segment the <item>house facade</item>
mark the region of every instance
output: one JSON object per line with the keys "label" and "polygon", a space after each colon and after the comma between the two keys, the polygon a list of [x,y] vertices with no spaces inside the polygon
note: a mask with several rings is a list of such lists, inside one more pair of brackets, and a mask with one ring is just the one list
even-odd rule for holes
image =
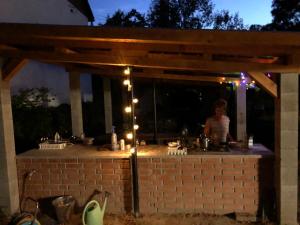
{"label": "house facade", "polygon": [[[46,0],[48,1],[30,0],[23,1],[15,0],[0,0],[0,23],[21,23],[44,24],[67,25],[81,25],[86,26],[94,21],[94,19],[88,0]],[[69,74],[63,67],[30,60],[18,73],[11,81],[12,94],[17,94],[20,89],[39,87],[46,87],[50,89],[50,94],[56,99],[50,103],[52,106],[56,106],[62,103],[69,103],[69,91],[64,87],[67,87],[69,82]],[[82,94],[83,100],[87,101],[91,100],[91,79],[89,74],[82,74],[81,78]]]}

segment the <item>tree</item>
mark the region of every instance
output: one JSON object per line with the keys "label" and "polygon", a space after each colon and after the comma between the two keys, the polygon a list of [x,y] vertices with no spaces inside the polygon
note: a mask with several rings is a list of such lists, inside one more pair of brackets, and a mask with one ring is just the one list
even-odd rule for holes
{"label": "tree", "polygon": [[222,10],[214,14],[213,29],[232,30],[240,30],[245,29],[245,26],[243,24],[243,19],[239,17],[238,13],[232,14],[227,10]]}
{"label": "tree", "polygon": [[265,26],[265,29],[272,30],[299,30],[300,26],[300,1],[298,0],[291,0],[287,1],[283,0],[273,0],[272,7],[272,11],[271,11],[273,18],[272,23]]}
{"label": "tree", "polygon": [[107,17],[106,22],[104,26],[108,26],[125,27],[143,27],[147,26],[145,17],[135,9],[133,9],[127,13],[122,12],[124,11],[118,10],[110,17],[110,16]]}
{"label": "tree", "polygon": [[172,27],[176,28],[197,29],[208,27],[212,24],[213,18],[213,3],[209,0],[153,0],[150,9],[148,13],[148,20],[151,27]]}

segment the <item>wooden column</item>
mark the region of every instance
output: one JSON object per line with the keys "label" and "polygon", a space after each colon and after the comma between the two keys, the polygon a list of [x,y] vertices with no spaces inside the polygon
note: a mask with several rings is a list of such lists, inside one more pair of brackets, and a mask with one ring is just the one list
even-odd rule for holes
{"label": "wooden column", "polygon": [[279,96],[276,100],[275,109],[275,150],[276,182],[277,212],[279,224],[287,224],[292,225],[297,223],[298,181],[298,92],[299,88],[298,86],[299,78],[298,74],[289,73],[289,74],[280,74],[280,85]]}
{"label": "wooden column", "polygon": [[79,137],[83,132],[83,126],[82,107],[81,93],[80,84],[80,73],[76,72],[70,72],[69,75],[70,95],[71,114],[72,122],[72,134]]}
{"label": "wooden column", "polygon": [[112,129],[112,108],[111,91],[111,80],[108,78],[103,78],[103,86],[104,100],[104,104],[105,122],[105,128],[106,134],[107,134],[111,133]]}
{"label": "wooden column", "polygon": [[246,141],[245,139],[247,134],[245,133],[247,132],[246,129],[246,86],[244,85],[240,85],[237,87],[236,94],[236,119],[237,117],[236,126],[236,138],[239,142],[239,140]]}
{"label": "wooden column", "polygon": [[2,76],[3,61],[0,58],[0,210],[1,210],[8,215],[10,215],[18,211],[19,207],[19,194],[17,174],[16,163],[15,143],[14,136],[14,132],[12,115],[11,100],[10,85],[9,81],[3,81]]}

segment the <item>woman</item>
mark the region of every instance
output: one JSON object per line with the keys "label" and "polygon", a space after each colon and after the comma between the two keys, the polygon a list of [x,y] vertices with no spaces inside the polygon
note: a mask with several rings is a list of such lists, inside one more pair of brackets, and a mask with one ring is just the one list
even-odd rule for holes
{"label": "woman", "polygon": [[229,127],[230,119],[224,114],[226,114],[227,104],[226,100],[222,99],[218,99],[214,104],[213,111],[214,109],[214,115],[210,117],[206,120],[206,122],[204,130],[205,135],[210,138],[213,143],[217,145],[221,143],[226,143],[227,139],[232,140],[232,138],[229,133]]}

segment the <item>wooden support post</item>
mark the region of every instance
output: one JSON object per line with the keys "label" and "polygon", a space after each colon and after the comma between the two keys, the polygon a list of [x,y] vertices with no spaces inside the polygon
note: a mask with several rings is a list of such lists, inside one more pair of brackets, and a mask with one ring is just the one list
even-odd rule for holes
{"label": "wooden support post", "polygon": [[246,86],[241,84],[241,85],[238,86],[236,92],[236,119],[237,117],[236,126],[236,138],[238,141],[243,140],[241,141],[246,141],[245,139],[247,138],[246,121]]}
{"label": "wooden support post", "polygon": [[69,75],[70,95],[71,114],[72,122],[72,134],[79,137],[83,132],[83,126],[82,107],[81,93],[80,84],[80,74],[76,72],[70,72]]}
{"label": "wooden support post", "polygon": [[280,85],[279,98],[276,99],[275,110],[275,148],[276,184],[277,210],[278,220],[279,224],[283,224],[292,225],[297,224],[298,194],[298,93],[299,89],[298,84],[300,75],[291,73],[289,74],[280,74]]}
{"label": "wooden support post", "polygon": [[19,194],[17,172],[15,155],[15,145],[13,124],[11,102],[10,85],[8,81],[3,81],[2,76],[2,61],[0,58],[0,208],[5,214],[10,215],[18,211],[19,207]]}
{"label": "wooden support post", "polygon": [[104,101],[104,105],[105,123],[105,130],[106,134],[108,134],[112,132],[112,108],[111,91],[111,80],[108,78],[103,78],[103,83]]}

